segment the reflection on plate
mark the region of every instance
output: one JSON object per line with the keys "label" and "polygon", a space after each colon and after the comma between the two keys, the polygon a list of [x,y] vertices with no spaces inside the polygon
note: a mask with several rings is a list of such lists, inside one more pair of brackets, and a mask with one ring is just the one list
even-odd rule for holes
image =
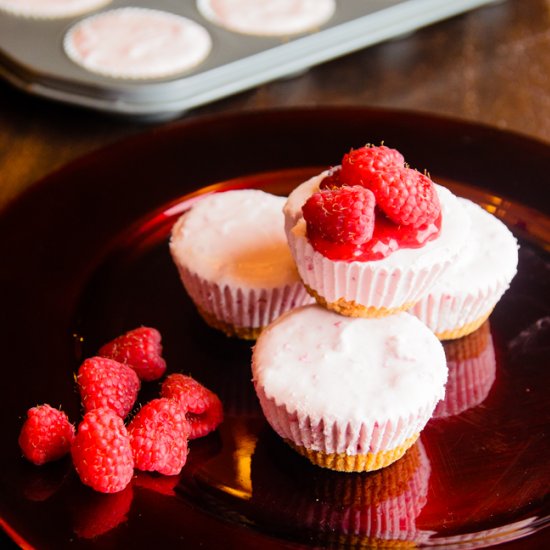
{"label": "reflection on plate", "polygon": [[482,403],[487,396],[494,382],[496,373],[496,360],[494,346],[491,334],[489,321],[485,321],[476,331],[460,339],[443,342],[449,371],[444,400],[439,402],[434,412],[434,418],[440,418],[457,415],[464,411]]}
{"label": "reflection on plate", "polygon": [[[0,217],[0,255],[13,261],[0,271],[2,288],[8,288],[3,307],[10,321],[1,332],[7,380],[0,405],[5,441],[16,441],[20,417],[28,407],[42,401],[63,405],[74,420],[80,407],[71,380],[80,361],[113,336],[141,324],[156,326],[162,333],[169,372],[187,371],[221,395],[227,416],[219,431],[191,444],[190,459],[180,476],[171,478],[139,473],[129,489],[116,498],[103,498],[82,487],[67,461],[38,470],[22,460],[15,445],[5,445],[0,472],[0,522],[13,537],[29,547],[85,547],[91,543],[113,547],[170,547],[184,543],[189,547],[281,548],[346,547],[389,544],[473,548],[519,539],[508,548],[538,548],[547,540],[550,513],[547,481],[550,477],[547,349],[540,337],[550,314],[548,268],[548,216],[513,198],[518,169],[526,180],[540,184],[539,170],[550,167],[547,148],[488,129],[426,117],[365,110],[328,109],[255,114],[187,122],[133,140],[64,169],[35,189]],[[516,227],[521,244],[519,274],[485,326],[472,336],[447,346],[448,360],[455,363],[453,389],[423,433],[421,442],[394,466],[372,474],[339,474],[314,467],[286,447],[269,429],[259,409],[250,378],[250,343],[229,339],[205,325],[182,288],[166,247],[169,230],[178,215],[203,194],[236,187],[258,187],[281,195],[321,167],[333,163],[341,150],[366,140],[386,142],[403,150],[418,168],[430,167],[427,156],[434,155],[433,177],[464,195],[473,198]],[[486,167],[491,158],[514,159],[499,175],[502,194],[482,190],[496,184]],[[203,151],[214,135],[219,136],[219,163],[208,163]],[[144,384],[143,401],[158,394],[157,384]],[[227,176],[234,179],[212,186]]]}

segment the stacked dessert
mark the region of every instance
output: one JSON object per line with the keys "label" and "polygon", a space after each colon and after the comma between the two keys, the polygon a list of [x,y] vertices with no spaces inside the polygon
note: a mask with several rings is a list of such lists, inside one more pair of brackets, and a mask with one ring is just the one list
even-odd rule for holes
{"label": "stacked dessert", "polygon": [[[318,305],[299,308],[283,315],[262,333],[253,352],[252,366],[254,382],[265,416],[275,431],[293,448],[319,466],[341,471],[369,471],[385,467],[401,457],[412,446],[443,396],[448,372],[443,347],[431,328],[405,311],[426,298],[471,242],[479,237],[470,233],[473,215],[470,207],[446,189],[435,184],[427,175],[410,168],[397,150],[367,146],[344,155],[341,165],[306,181],[291,193],[284,207],[286,235],[302,281]],[[492,297],[501,295],[513,274],[509,268]],[[517,248],[513,239],[509,243],[517,256]]]}
{"label": "stacked dessert", "polygon": [[[170,250],[185,287],[207,323],[231,335],[258,340],[252,358],[253,382],[265,416],[276,432],[293,448],[319,466],[341,471],[369,471],[385,467],[401,457],[414,443],[444,396],[448,371],[441,339],[461,337],[477,329],[509,285],[517,266],[517,242],[503,224],[471,202],[455,197],[449,190],[434,183],[428,175],[408,167],[402,154],[385,146],[367,146],[345,154],[341,164],[299,185],[286,200],[257,190],[226,191],[203,198],[173,226]],[[307,304],[311,294],[318,304]]]}

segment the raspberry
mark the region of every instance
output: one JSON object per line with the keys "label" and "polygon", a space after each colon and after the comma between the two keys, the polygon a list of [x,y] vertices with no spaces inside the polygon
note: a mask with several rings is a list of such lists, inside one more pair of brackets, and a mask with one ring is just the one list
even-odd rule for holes
{"label": "raspberry", "polygon": [[397,150],[383,146],[367,146],[353,150],[343,156],[340,177],[343,183],[347,185],[359,185],[370,188],[369,183],[373,175],[391,168],[405,168],[404,158]]}
{"label": "raspberry", "polygon": [[122,419],[112,409],[104,408],[97,408],[86,413],[78,428],[71,450],[74,466],[82,482],[97,491],[104,493],[114,493],[123,490],[132,479],[134,467],[130,437]]}
{"label": "raspberry", "polygon": [[75,431],[74,426],[70,423],[66,414],[59,410],[53,408],[47,404],[42,404],[28,410],[26,419],[21,430],[18,441],[24,456],[32,463],[39,465],[61,458],[69,452]]}
{"label": "raspberry", "polygon": [[223,410],[221,402],[217,395],[189,376],[181,374],[172,374],[167,377],[163,383],[161,389],[161,393],[162,397],[176,400],[185,412],[190,426],[190,430],[189,439],[195,439],[206,435],[217,428],[223,419]]}
{"label": "raspberry", "polygon": [[404,225],[416,228],[435,222],[439,215],[441,209],[435,186],[429,177],[415,170],[408,168],[402,169],[390,169],[375,175],[371,181],[369,187],[375,195],[377,205],[391,221],[399,225]]}
{"label": "raspberry", "polygon": [[184,412],[177,401],[171,399],[161,398],[150,401],[135,416],[128,426],[136,469],[147,471],[156,471],[165,475],[175,475],[179,473],[186,462],[188,449],[187,443],[190,429]]}
{"label": "raspberry", "polygon": [[141,380],[146,381],[150,381],[158,379],[163,375],[166,369],[166,363],[162,356],[161,336],[158,330],[148,327],[142,327],[130,331],[106,344],[100,348],[98,355],[113,359],[121,363],[126,364],[135,370]]}
{"label": "raspberry", "polygon": [[140,386],[140,382],[136,372],[129,367],[114,360],[102,357],[92,357],[84,361],[80,367],[76,378],[79,388],[83,405],[85,412],[98,408],[109,408],[114,410],[120,417],[125,418],[132,408],[136,400]]}
{"label": "raspberry", "polygon": [[375,199],[372,192],[360,186],[321,190],[314,194],[307,200],[302,209],[307,226],[307,231],[310,238],[319,237],[335,243],[347,243],[355,245],[360,245],[371,240],[374,228],[374,213]]}

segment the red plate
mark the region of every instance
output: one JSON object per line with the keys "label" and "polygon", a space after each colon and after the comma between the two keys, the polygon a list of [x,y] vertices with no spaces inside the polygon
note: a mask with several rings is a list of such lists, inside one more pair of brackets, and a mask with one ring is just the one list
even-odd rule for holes
{"label": "red plate", "polygon": [[[513,540],[505,548],[540,548],[549,543],[550,415],[547,398],[550,379],[547,363],[550,328],[550,284],[549,275],[550,219],[546,176],[550,171],[550,149],[541,143],[490,128],[428,116],[389,111],[327,108],[239,114],[190,120],[156,130],[88,156],[41,181],[0,215],[0,283],[3,290],[1,343],[4,378],[0,417],[4,441],[0,474],[0,520],[8,534],[24,547],[156,547],[221,548],[338,547],[412,543],[449,548],[478,548]],[[429,170],[434,179],[483,204],[510,225],[521,241],[519,273],[485,327],[475,335],[447,347],[456,389],[477,375],[475,387],[454,394],[422,434],[421,443],[393,467],[374,474],[338,474],[315,468],[291,451],[272,433],[261,414],[250,381],[250,344],[226,338],[205,325],[183,291],[167,250],[167,237],[172,223],[197,195],[237,187],[258,187],[281,195],[320,168],[336,163],[351,146],[381,142],[401,150],[412,167]],[[68,460],[39,468],[23,461],[16,440],[26,409],[42,401],[64,408],[74,421],[79,417],[79,401],[74,389],[73,374],[83,357],[93,355],[100,344],[124,331],[142,324],[156,326],[162,333],[169,370],[189,372],[219,393],[226,409],[226,420],[218,433],[192,443],[188,464],[175,479],[138,473],[128,489],[117,495],[98,495],[81,485]],[[150,383],[143,389],[142,402],[157,393],[158,386]]]}

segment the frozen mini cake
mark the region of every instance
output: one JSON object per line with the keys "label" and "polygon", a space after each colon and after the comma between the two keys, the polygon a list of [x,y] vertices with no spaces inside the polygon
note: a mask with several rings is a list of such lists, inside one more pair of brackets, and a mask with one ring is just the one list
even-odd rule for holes
{"label": "frozen mini cake", "polygon": [[263,328],[285,311],[311,301],[300,281],[285,237],[282,210],[285,199],[259,190],[234,190],[210,195],[200,200],[176,222],[172,230],[170,245],[171,254],[187,292],[208,324],[223,331],[229,335],[249,339],[255,339]]}
{"label": "frozen mini cake", "polygon": [[123,7],[103,12],[83,19],[69,29],[64,39],[64,48],[67,55],[72,61],[91,72],[113,78],[130,79],[152,79],[166,77],[189,70],[202,62],[210,53],[212,42],[209,34],[204,27],[188,18],[160,10],[132,7]]}
{"label": "frozen mini cake", "polygon": [[287,237],[301,277],[308,290],[321,305],[347,316],[374,317],[387,315],[410,308],[425,295],[454,260],[463,246],[469,231],[470,219],[455,196],[445,188],[437,185],[426,175],[408,167],[399,151],[383,146],[377,147],[366,146],[344,155],[341,165],[312,178],[296,188],[290,195],[284,209]]}
{"label": "frozen mini cake", "polygon": [[286,313],[267,328],[260,336],[253,351],[252,364],[253,381],[263,412],[272,428],[292,447],[316,465],[338,471],[367,471],[380,469],[398,460],[416,440],[444,394],[447,370],[443,346],[430,330],[412,315],[402,312],[389,317],[374,319],[344,317],[317,305],[308,305]]}
{"label": "frozen mini cake", "polygon": [[476,204],[460,197],[459,201],[471,219],[471,230],[467,245],[450,268],[436,283],[426,296],[411,309],[411,313],[418,317],[443,340],[459,338],[475,331],[488,317],[497,303],[508,288],[517,271],[518,259],[518,244],[511,232],[500,220]]}
{"label": "frozen mini cake", "polygon": [[50,19],[65,18],[84,13],[102,7],[112,1],[110,0],[0,0],[0,10],[4,10],[18,16],[40,19]]}
{"label": "frozen mini cake", "polygon": [[197,0],[199,10],[206,19],[228,30],[243,34],[263,36],[286,36],[315,30],[330,19],[334,13],[336,5],[335,0]]}

